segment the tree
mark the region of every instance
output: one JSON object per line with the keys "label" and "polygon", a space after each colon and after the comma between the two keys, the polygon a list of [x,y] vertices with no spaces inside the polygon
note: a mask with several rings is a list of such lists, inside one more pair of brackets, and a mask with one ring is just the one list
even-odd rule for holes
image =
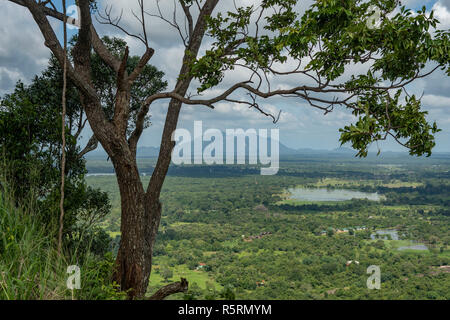
{"label": "tree", "polygon": [[327,229],[326,233],[328,237],[332,237],[334,234],[334,229],[331,227],[327,228]]}
{"label": "tree", "polygon": [[[56,206],[60,193],[58,189],[61,147],[61,124],[59,120],[60,100],[62,89],[62,71],[55,57],[51,56],[46,69],[39,75],[35,76],[30,85],[26,86],[22,82],[18,82],[13,93],[5,95],[1,100],[0,121],[0,147],[6,166],[2,171],[6,171],[15,198],[19,203],[33,192],[38,199],[40,215],[45,224],[55,226]],[[86,235],[93,225],[109,213],[110,206],[107,194],[87,186],[83,178],[86,172],[84,155],[96,148],[95,138],[91,138],[86,147],[81,150],[78,141],[87,122],[78,93],[73,83],[68,82],[66,124],[66,149],[67,160],[65,174],[67,178],[65,205],[66,210],[64,234],[67,246],[80,240],[81,233]],[[95,53],[92,53],[93,79],[98,90],[102,92],[105,113],[112,114],[114,96],[115,86],[114,77]],[[163,73],[150,65],[146,65],[133,90],[132,109],[137,111],[140,97],[160,91],[168,84],[162,80]],[[104,37],[103,40],[108,49],[118,55],[125,51],[126,44],[122,39]],[[133,69],[140,57],[134,56],[128,60],[127,68]],[[151,87],[145,86],[149,82],[153,83]],[[76,41],[76,36],[71,42]]]}
{"label": "tree", "polygon": [[[50,199],[57,190],[61,143],[59,135],[61,131],[61,125],[58,121],[58,109],[60,103],[54,104],[55,91],[48,79],[36,77],[30,86],[25,86],[22,82],[18,82],[13,93],[5,95],[1,100],[0,121],[0,147],[5,162],[2,171],[6,171],[8,180],[12,184],[11,188],[16,201],[20,202],[32,192],[41,200]],[[80,180],[86,172],[84,160],[78,156],[78,149],[76,141],[72,135],[68,135],[67,152],[67,165],[66,172],[68,179],[68,188],[78,189],[80,185]]]}
{"label": "tree", "polygon": [[[121,241],[117,259],[115,278],[123,290],[130,290],[129,298],[142,297],[146,291],[151,270],[153,248],[161,216],[160,192],[171,161],[171,153],[174,147],[171,137],[176,128],[182,104],[204,106],[213,109],[216,102],[225,101],[245,104],[277,121],[277,116],[269,114],[258,104],[258,100],[279,96],[301,99],[325,113],[332,112],[335,107],[349,108],[359,120],[341,129],[341,143],[350,142],[360,156],[366,156],[370,143],[392,137],[410,150],[411,155],[430,154],[435,143],[433,134],[438,131],[437,125],[428,123],[419,98],[402,93],[411,82],[430,73],[424,71],[427,62],[435,62],[435,69],[444,68],[449,75],[449,31],[432,32],[438,21],[423,10],[415,14],[402,7],[394,17],[384,19],[379,28],[372,28],[367,22],[371,15],[369,5],[377,5],[384,16],[399,6],[394,0],[367,1],[350,0],[334,1],[330,0],[318,1],[300,17],[295,9],[298,0],[261,0],[258,5],[236,8],[232,12],[212,14],[220,0],[180,0],[175,3],[185,15],[186,33],[176,20],[167,20],[162,14],[153,15],[146,12],[143,0],[138,0],[140,10],[135,16],[142,26],[141,34],[132,34],[120,25],[120,19],[112,16],[110,10],[98,14],[100,21],[117,27],[129,35],[140,40],[146,50],[131,73],[126,68],[129,53],[127,48],[119,60],[105,45],[98,35],[91,19],[95,12],[89,0],[79,0],[80,29],[72,52],[73,60],[68,67],[68,75],[78,89],[83,107],[95,136],[109,155],[115,168],[121,196]],[[182,65],[173,90],[148,95],[139,107],[132,132],[128,134],[131,105],[132,86],[155,52],[147,36],[146,22],[148,18],[165,20],[178,30],[185,48]],[[147,188],[141,183],[136,162],[136,148],[152,103],[162,99],[169,100],[158,160]],[[45,39],[45,43],[62,65],[65,59],[61,46],[47,17],[63,20],[62,14],[56,10],[51,1],[9,0],[17,4],[28,8]],[[108,118],[103,109],[101,95],[95,86],[92,77],[92,48],[114,74],[117,85],[112,116]],[[249,70],[251,77],[237,82],[215,97],[208,99],[194,99],[187,92],[194,78],[200,81],[199,93],[208,91],[221,83],[225,73],[242,68]],[[275,79],[294,77],[299,85],[280,89],[270,86],[269,75]],[[369,66],[368,71],[353,75],[350,80],[341,80],[346,68],[356,63]],[[207,34],[214,40],[203,57],[198,54]],[[291,62],[299,66],[286,72],[280,66]],[[170,287],[172,291],[185,290],[181,282]]]}
{"label": "tree", "polygon": [[173,272],[170,268],[166,267],[162,268],[160,273],[163,278],[166,282],[171,278],[173,277]]}
{"label": "tree", "polygon": [[[51,99],[54,95],[54,87],[50,86],[50,82],[41,77],[36,77],[28,87],[19,81],[14,92],[5,96],[1,101],[2,108],[0,112],[0,151],[2,155],[1,172],[5,174],[5,178],[9,185],[9,190],[19,205],[31,197],[36,200],[37,207],[33,209],[35,218],[47,227],[47,231],[53,231],[57,224],[58,201],[60,191],[58,187],[60,167],[59,167],[61,144],[60,137],[61,127],[58,115],[59,104],[53,104]],[[65,205],[66,210],[64,234],[65,244],[69,246],[73,244],[74,236],[79,233],[78,227],[82,225],[87,234],[92,226],[110,211],[110,206],[107,194],[87,186],[84,180],[84,176],[86,172],[84,159],[78,156],[79,149],[73,135],[67,133],[67,164],[65,172],[67,177]],[[108,249],[106,244],[103,249]]]}
{"label": "tree", "polygon": [[220,292],[219,296],[224,300],[235,300],[235,294],[232,287],[228,285],[226,286],[225,286],[223,290]]}

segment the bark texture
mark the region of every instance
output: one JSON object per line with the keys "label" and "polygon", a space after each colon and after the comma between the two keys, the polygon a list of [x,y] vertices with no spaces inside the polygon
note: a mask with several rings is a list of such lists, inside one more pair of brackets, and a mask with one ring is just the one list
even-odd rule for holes
{"label": "bark texture", "polygon": [[151,300],[162,300],[168,296],[173,294],[176,293],[183,292],[187,292],[188,288],[188,282],[185,278],[181,278],[181,281],[170,284],[160,289],[148,299]]}
{"label": "bark texture", "polygon": [[[98,35],[92,23],[90,0],[78,0],[80,27],[77,41],[72,51],[73,63],[69,62],[48,20],[48,16],[64,21],[66,17],[54,9],[47,7],[46,3],[33,0],[10,0],[15,3],[28,8],[45,39],[45,44],[53,53],[61,65],[67,65],[67,74],[76,86],[79,92],[82,105],[94,134],[86,150],[100,142],[114,165],[121,198],[121,240],[117,258],[114,279],[123,291],[127,291],[130,299],[143,298],[146,292],[151,271],[153,249],[161,216],[160,192],[171,161],[171,154],[175,144],[171,139],[178,122],[181,107],[192,79],[190,75],[190,61],[197,56],[206,30],[206,22],[216,6],[219,0],[205,0],[195,23],[188,9],[184,7],[189,23],[189,37],[176,86],[172,92],[162,98],[171,98],[168,107],[158,160],[147,189],[142,186],[136,160],[137,144],[142,133],[144,120],[154,99],[150,96],[142,106],[135,123],[137,129],[127,138],[131,86],[153,55],[154,49],[148,47],[148,42],[145,38],[146,51],[131,74],[127,73],[126,66],[128,55],[128,47],[123,57],[119,59],[110,53]],[[117,75],[117,87],[113,119],[109,120],[105,114],[91,78],[92,71],[90,59],[92,48]],[[187,290],[188,282],[184,279],[160,289],[150,299],[163,299],[170,294]]]}

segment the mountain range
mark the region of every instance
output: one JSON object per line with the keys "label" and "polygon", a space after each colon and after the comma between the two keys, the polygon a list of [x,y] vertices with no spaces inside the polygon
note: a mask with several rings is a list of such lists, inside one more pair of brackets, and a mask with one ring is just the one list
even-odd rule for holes
{"label": "mountain range", "polygon": [[[288,147],[280,142],[279,145],[279,152],[280,156],[300,155],[317,154],[323,154],[334,153],[354,155],[356,153],[353,149],[342,147],[331,150],[322,150],[307,148],[295,149]],[[137,154],[137,158],[153,158],[159,156],[159,147],[147,146],[138,147]],[[100,147],[86,155],[86,159],[106,159],[107,155],[105,151]],[[268,151],[270,152],[270,148],[271,142],[269,137],[268,142]],[[203,144],[203,149],[209,143],[205,142]],[[193,153],[193,145],[191,149]],[[248,148],[246,146],[246,151]]]}

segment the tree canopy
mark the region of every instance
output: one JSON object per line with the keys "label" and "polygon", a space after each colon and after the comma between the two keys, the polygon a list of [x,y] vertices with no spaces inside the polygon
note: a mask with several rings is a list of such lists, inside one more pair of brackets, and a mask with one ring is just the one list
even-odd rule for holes
{"label": "tree canopy", "polygon": [[[358,120],[341,128],[341,143],[350,143],[358,151],[357,155],[366,156],[371,143],[391,137],[407,148],[412,155],[430,155],[435,144],[434,135],[440,129],[426,120],[426,112],[421,109],[421,98],[408,93],[408,85],[440,68],[450,74],[449,30],[436,30],[438,21],[424,8],[414,13],[393,0],[317,0],[302,15],[298,10],[299,0],[260,0],[253,5],[217,12],[220,0],[180,0],[174,2],[173,19],[167,19],[163,12],[148,13],[143,0],[137,0],[138,11],[131,11],[141,31],[133,32],[120,23],[122,15],[114,16],[111,6],[101,9],[89,0],[77,0],[80,29],[68,59],[50,22],[49,16],[65,22],[66,18],[51,1],[9,0],[28,9],[50,49],[60,65],[68,63],[67,74],[78,91],[81,104],[94,134],[92,145],[98,140],[113,162],[121,195],[121,241],[116,263],[115,279],[122,290],[129,292],[129,298],[142,297],[146,292],[151,271],[153,249],[161,217],[161,190],[170,165],[173,148],[172,134],[176,130],[182,105],[192,105],[214,109],[218,102],[241,103],[277,121],[260,103],[261,99],[288,97],[304,102],[326,114],[338,107],[350,110]],[[149,82],[143,75],[156,50],[164,51],[149,36],[148,19],[162,19],[179,33],[184,52],[174,87],[166,91],[165,84]],[[137,145],[147,124],[151,104],[161,100],[169,100],[158,159],[146,189],[142,185],[136,158]],[[100,23],[110,25],[141,42],[146,52],[138,59],[130,59],[128,46],[123,50],[114,43],[98,36],[93,17]],[[235,81],[227,88],[218,87],[228,73],[237,74],[236,69],[248,70],[249,77]],[[161,289],[164,295],[185,290],[187,285],[185,280]],[[96,72],[115,84],[114,98],[109,100],[110,86],[99,85]],[[382,21],[374,28],[371,5],[381,11]],[[189,93],[197,79],[200,83],[197,92],[201,97]],[[181,8],[184,21],[177,21],[176,8]],[[349,76],[349,70],[355,66],[363,66]],[[92,52],[96,54],[101,64],[95,62]]]}
{"label": "tree canopy", "polygon": [[[433,30],[439,24],[432,12],[428,14],[425,7],[415,13],[403,6],[398,8],[398,1],[317,1],[301,17],[295,8],[299,1],[262,1],[260,6],[252,6],[237,8],[236,12],[220,13],[208,20],[208,31],[215,41],[206,54],[193,62],[191,73],[202,83],[197,92],[203,92],[220,84],[224,77],[225,72],[242,66],[251,70],[251,78],[230,88],[230,92],[242,88],[255,97],[267,98],[279,95],[289,96],[306,100],[310,105],[327,113],[332,111],[337,106],[342,106],[350,110],[357,117],[357,121],[342,128],[340,140],[343,144],[349,142],[360,156],[366,156],[370,144],[391,136],[398,142],[408,148],[412,155],[430,155],[435,144],[433,135],[439,131],[435,123],[429,123],[426,119],[427,112],[422,111],[420,98],[407,93],[407,85],[416,79],[421,78],[440,68],[450,75],[449,30]],[[276,89],[276,82],[293,75],[297,76],[299,86],[287,89]],[[373,5],[381,10],[383,19],[378,27],[372,27],[367,22],[371,15]],[[367,72],[359,72],[348,77],[348,70],[355,65],[367,65]],[[283,70],[283,65],[293,65],[292,70]],[[269,9],[274,9],[275,14],[268,14]],[[432,68],[426,65],[432,62]]]}
{"label": "tree canopy", "polygon": [[[0,120],[0,148],[3,157],[2,172],[6,173],[10,188],[17,200],[21,201],[31,195],[37,196],[40,206],[39,210],[42,220],[51,225],[56,223],[57,202],[60,192],[58,185],[60,177],[61,145],[61,123],[59,119],[62,88],[62,71],[55,56],[51,56],[47,67],[41,74],[34,77],[28,86],[19,80],[13,93],[7,94],[1,99]],[[110,210],[108,195],[104,192],[87,186],[84,180],[86,170],[84,156],[97,147],[96,139],[92,137],[85,148],[80,147],[80,139],[86,127],[87,121],[76,86],[70,80],[67,92],[66,133],[66,195],[64,205],[67,213],[65,217],[65,235],[74,236],[80,229],[87,228],[104,217]],[[94,51],[92,55],[93,67],[93,77],[95,85],[102,94],[105,113],[111,117],[113,113],[116,85],[113,72],[106,67]],[[148,64],[133,87],[131,123],[139,107],[140,99],[147,95],[164,89],[167,83],[162,80],[163,72]],[[111,51],[118,56],[125,52],[126,44],[122,39],[105,37],[102,39]],[[133,56],[128,59],[128,68],[132,69],[138,63],[139,57]],[[76,40],[75,36],[70,42],[72,46]],[[150,118],[146,118],[147,126]]]}

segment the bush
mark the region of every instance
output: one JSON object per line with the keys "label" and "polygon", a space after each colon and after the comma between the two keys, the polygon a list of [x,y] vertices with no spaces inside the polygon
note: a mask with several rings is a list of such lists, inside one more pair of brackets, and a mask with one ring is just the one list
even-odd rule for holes
{"label": "bush", "polygon": [[67,265],[57,255],[54,242],[43,227],[36,223],[32,213],[15,207],[3,192],[0,197],[0,299],[64,299],[66,295],[65,273],[61,266]]}
{"label": "bush", "polygon": [[[2,183],[3,190],[0,194],[0,300],[31,300],[42,299],[49,300],[72,299],[120,299],[125,298],[125,293],[119,292],[116,284],[112,283],[111,278],[114,266],[113,254],[109,253],[103,257],[92,253],[90,246],[83,252],[78,255],[65,249],[62,255],[58,255],[56,248],[56,230],[41,223],[39,219],[35,218],[36,214],[32,209],[34,204],[19,206],[7,196],[6,183]],[[81,289],[72,291],[67,288],[66,282],[68,278],[67,269],[71,265],[79,265],[80,271]],[[98,244],[92,240],[85,240],[90,244],[96,244],[93,249],[94,253],[98,248]]]}

